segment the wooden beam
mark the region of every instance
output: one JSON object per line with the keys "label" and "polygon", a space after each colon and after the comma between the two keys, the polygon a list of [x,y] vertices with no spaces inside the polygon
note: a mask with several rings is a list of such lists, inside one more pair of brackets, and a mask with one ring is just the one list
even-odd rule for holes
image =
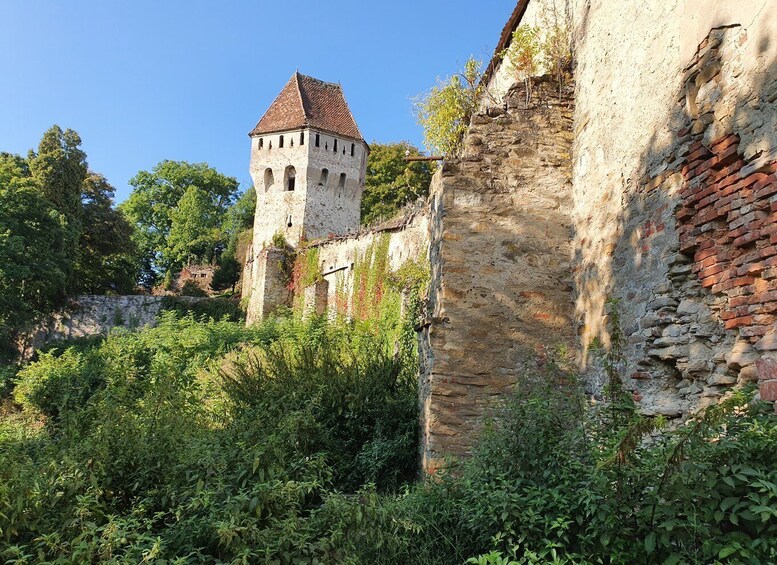
{"label": "wooden beam", "polygon": [[444,159],[442,156],[409,156],[404,158],[405,162],[426,161],[440,161]]}

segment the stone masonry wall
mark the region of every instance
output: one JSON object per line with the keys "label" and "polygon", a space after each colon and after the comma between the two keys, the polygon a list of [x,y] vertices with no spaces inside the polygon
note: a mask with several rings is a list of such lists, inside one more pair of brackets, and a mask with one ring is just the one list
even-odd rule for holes
{"label": "stone masonry wall", "polygon": [[590,392],[600,394],[602,381],[586,348],[595,337],[608,344],[605,299],[615,297],[627,340],[625,377],[644,413],[679,417],[721,398],[733,386],[762,379],[761,396],[769,399],[775,376],[773,357],[776,304],[774,219],[775,165],[777,158],[777,40],[772,23],[777,19],[777,6],[772,2],[705,2],[686,0],[632,4],[579,0],[574,3],[577,67],[574,163],[575,275],[582,365],[588,368]]}
{"label": "stone masonry wall", "polygon": [[[129,296],[79,296],[71,298],[65,308],[55,313],[46,321],[20,339],[19,348],[22,359],[29,358],[35,350],[52,341],[66,340],[107,334],[112,328],[121,327],[129,329],[155,325],[164,300],[162,296],[133,295]],[[200,299],[187,297],[177,297],[176,300],[187,300],[196,301]]]}
{"label": "stone masonry wall", "polygon": [[469,453],[484,417],[522,375],[539,371],[556,346],[569,349],[574,345],[572,291],[569,260],[571,231],[571,130],[573,106],[569,89],[560,98],[555,82],[537,81],[534,100],[526,107],[524,90],[514,87],[505,96],[503,105],[488,108],[473,117],[460,160],[446,162],[433,181],[430,225],[432,278],[429,316],[421,333],[422,458],[424,469],[433,473],[446,456],[463,456]]}
{"label": "stone masonry wall", "polygon": [[407,210],[405,217],[383,227],[359,233],[349,237],[330,240],[318,243],[321,268],[327,291],[326,301],[327,309],[333,315],[337,310],[350,312],[351,304],[338,304],[338,301],[347,300],[353,294],[353,282],[354,268],[358,259],[364,256],[370,246],[381,236],[388,235],[388,269],[395,271],[408,261],[421,261],[427,257],[429,244],[428,233],[428,215],[425,208],[414,207]]}

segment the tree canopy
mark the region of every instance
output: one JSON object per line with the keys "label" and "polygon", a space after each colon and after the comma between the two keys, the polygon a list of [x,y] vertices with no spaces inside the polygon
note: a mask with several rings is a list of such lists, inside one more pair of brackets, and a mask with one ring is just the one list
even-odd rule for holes
{"label": "tree canopy", "polygon": [[162,276],[175,273],[188,262],[209,262],[215,259],[226,243],[221,228],[227,211],[233,202],[238,188],[238,180],[220,173],[206,163],[192,163],[166,160],[159,163],[150,171],[141,171],[129,181],[134,189],[129,198],[120,207],[135,227],[135,240],[141,256],[141,282],[147,286],[153,286]]}
{"label": "tree canopy", "polygon": [[86,154],[80,149],[81,139],[75,131],[62,129],[55,125],[44,133],[38,148],[26,158],[6,153],[0,153],[0,343],[7,345],[12,334],[33,320],[48,313],[62,302],[67,294],[82,293],[131,292],[134,286],[137,261],[131,243],[132,228],[119,212],[112,208],[114,190],[101,175],[87,171]]}
{"label": "tree canopy", "polygon": [[133,228],[122,213],[113,207],[114,189],[100,173],[89,172],[82,186],[83,229],[80,238],[78,259],[75,265],[73,289],[73,293],[96,294],[129,294],[133,292],[137,280],[139,268],[136,247],[132,239]]}
{"label": "tree canopy", "polygon": [[369,224],[378,220],[392,217],[407,203],[419,197],[427,197],[432,174],[432,170],[428,162],[405,162],[405,155],[420,156],[420,150],[406,142],[385,144],[373,143],[370,147],[371,151],[368,159],[365,186],[361,206],[361,224]]}

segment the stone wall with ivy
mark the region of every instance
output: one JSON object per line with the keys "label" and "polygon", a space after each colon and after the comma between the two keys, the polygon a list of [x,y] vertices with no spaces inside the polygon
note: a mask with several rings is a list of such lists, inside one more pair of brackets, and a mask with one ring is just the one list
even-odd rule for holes
{"label": "stone wall with ivy", "polygon": [[357,320],[376,320],[401,315],[408,302],[411,287],[415,289],[417,281],[428,279],[428,215],[422,212],[413,215],[402,222],[389,227],[369,231],[350,237],[320,242],[299,253],[292,272],[292,282],[295,311],[315,310],[304,302],[304,288],[323,283],[326,292],[326,310],[332,317],[341,316]]}

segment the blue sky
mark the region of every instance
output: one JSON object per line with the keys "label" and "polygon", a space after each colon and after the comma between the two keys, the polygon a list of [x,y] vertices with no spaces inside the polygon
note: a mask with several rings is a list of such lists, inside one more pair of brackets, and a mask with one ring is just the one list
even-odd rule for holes
{"label": "blue sky", "polygon": [[91,168],[104,174],[117,189],[117,200],[124,200],[130,192],[129,180],[138,170],[149,169],[163,159],[205,162],[249,185],[248,171],[249,143],[247,134],[295,70],[327,81],[340,82],[360,129],[368,142],[408,141],[420,146],[423,138],[411,110],[411,98],[461,66],[471,53],[487,62],[516,0],[388,2],[342,1],[212,1],[2,0],[0,7],[0,51],[5,55],[0,86],[0,150],[24,154],[37,144],[43,132],[54,123],[79,131]]}

